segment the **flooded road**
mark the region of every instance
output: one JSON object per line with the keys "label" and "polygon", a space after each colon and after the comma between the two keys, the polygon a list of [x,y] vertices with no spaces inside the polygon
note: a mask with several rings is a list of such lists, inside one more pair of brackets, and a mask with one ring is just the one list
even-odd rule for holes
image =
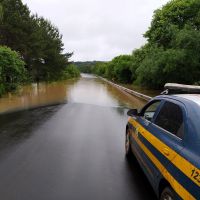
{"label": "flooded road", "polygon": [[82,103],[103,106],[117,107],[122,106],[132,106],[139,107],[143,105],[144,101],[139,100],[119,91],[118,89],[114,88],[107,83],[94,77],[93,75],[82,74],[82,76],[80,79],[70,80],[60,82],[48,83],[42,83],[34,84],[22,87],[18,91],[14,93],[10,93],[0,98],[0,113],[10,112],[14,111],[38,107],[42,106],[58,104],[65,103]]}
{"label": "flooded road", "polygon": [[76,80],[50,84],[43,84],[27,86],[22,89],[16,94],[9,95],[0,100],[0,105],[1,113],[17,110],[17,112],[9,113],[0,115],[0,122],[1,126],[0,135],[0,199],[7,200],[73,200],[86,199],[107,200],[114,199],[118,200],[147,199],[156,199],[149,183],[138,165],[135,161],[127,162],[124,156],[124,133],[127,120],[126,112],[128,107],[140,107],[146,103],[124,93],[102,81],[90,75],[83,75],[80,79]]}

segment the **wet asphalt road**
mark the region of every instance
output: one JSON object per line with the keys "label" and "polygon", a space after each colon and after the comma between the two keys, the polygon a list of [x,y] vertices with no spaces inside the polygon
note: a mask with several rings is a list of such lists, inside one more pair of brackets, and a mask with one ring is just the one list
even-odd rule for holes
{"label": "wet asphalt road", "polygon": [[[79,101],[76,96],[75,100],[69,102],[61,105],[44,107],[0,116],[0,122],[1,126],[0,135],[0,200],[80,200],[84,199],[107,200],[145,200],[156,199],[153,191],[145,176],[139,166],[134,160],[129,162],[124,158],[124,132],[127,119],[126,110],[122,105],[118,106],[105,105],[105,104],[86,102],[86,99]],[[103,100],[98,102],[104,102],[105,98]],[[108,93],[103,95],[110,95]]]}

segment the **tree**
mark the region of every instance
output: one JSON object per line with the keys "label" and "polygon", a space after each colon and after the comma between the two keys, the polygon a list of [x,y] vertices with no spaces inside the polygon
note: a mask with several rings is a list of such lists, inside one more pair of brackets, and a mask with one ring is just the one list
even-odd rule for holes
{"label": "tree", "polygon": [[186,77],[184,72],[188,70],[184,70],[185,64],[184,65],[185,57],[185,52],[182,50],[178,50],[172,49],[164,50],[163,48],[157,47],[151,47],[150,51],[149,52],[141,63],[139,67],[136,71],[137,76],[136,83],[146,87],[158,89],[162,88],[165,83],[168,82],[186,82],[187,76]]}
{"label": "tree", "polygon": [[16,52],[7,47],[0,46],[0,95],[5,92],[10,91],[16,89],[17,85],[23,82],[26,76],[25,64],[20,57],[20,55]]}
{"label": "tree", "polygon": [[28,50],[26,44],[33,30],[31,27],[30,16],[30,12],[27,6],[22,4],[21,0],[0,0],[0,2],[3,8],[4,13],[3,18],[3,20],[0,27],[0,44],[2,45],[6,45],[19,52],[24,57],[26,57],[26,54]]}
{"label": "tree", "polygon": [[30,71],[32,75],[34,80],[38,81],[43,80],[54,80],[58,79],[60,75],[65,68],[68,64],[68,61],[72,54],[68,53],[64,54],[62,53],[63,49],[62,36],[59,32],[57,28],[51,24],[51,22],[47,20],[42,17],[38,17],[37,15],[34,16],[35,26],[35,35],[33,36],[33,40],[35,40],[35,36],[37,38],[37,42],[35,42],[32,51],[32,57],[33,58],[28,61],[30,69],[29,71]]}
{"label": "tree", "polygon": [[29,77],[34,81],[48,81],[55,80],[59,79],[61,75],[64,71],[66,67],[69,63],[69,59],[73,53],[63,53],[63,49],[62,36],[59,32],[58,28],[53,25],[50,21],[36,15],[31,15],[28,7],[23,4],[21,0],[0,0],[3,7],[4,13],[3,21],[0,25],[0,44],[8,46],[20,53],[20,54],[25,62]]}
{"label": "tree", "polygon": [[130,55],[121,55],[117,57],[116,57],[111,61],[106,63],[104,62],[97,62],[92,69],[92,72],[100,76],[102,76],[111,79],[112,81],[116,81],[124,83],[130,83],[132,80],[132,73],[130,68],[132,64],[132,56]]}
{"label": "tree", "polygon": [[3,8],[1,4],[0,5],[0,24],[2,22],[3,16]]}
{"label": "tree", "polygon": [[148,39],[148,43],[147,46],[149,50],[144,54],[144,58],[140,64],[136,71],[136,77],[137,75],[136,83],[155,88],[162,88],[166,82],[175,82],[180,83],[193,84],[199,82],[200,70],[200,57],[198,51],[200,47],[200,0],[172,0],[160,9],[156,11],[152,22],[151,26],[145,35]]}
{"label": "tree", "polygon": [[144,35],[148,40],[148,42],[162,46],[166,48],[172,47],[172,46],[171,42],[176,35],[177,32],[182,29],[187,25],[191,26],[194,30],[200,30],[200,1],[198,0],[172,0],[164,6],[160,9],[159,9],[154,12],[154,16],[150,27],[149,29]]}
{"label": "tree", "polygon": [[108,68],[107,63],[103,62],[95,62],[94,65],[91,70],[92,70],[93,73],[98,75],[99,76],[105,77],[107,68],[107,66]]}
{"label": "tree", "polygon": [[132,74],[130,68],[130,67],[132,63],[132,56],[128,55],[121,55],[117,57],[116,57],[111,61],[113,68],[114,74],[117,80],[118,81],[124,83],[131,83],[132,79]]}
{"label": "tree", "polygon": [[80,76],[80,72],[77,67],[73,64],[70,64],[69,66],[65,68],[63,74],[62,72],[62,76],[61,79],[65,80],[71,78],[78,78]]}
{"label": "tree", "polygon": [[151,46],[149,50],[146,54],[144,59],[140,64],[139,68],[136,69],[137,78],[136,82],[143,85],[154,88],[162,88],[166,82],[173,82],[189,84],[194,84],[200,81],[199,76],[200,78],[200,56],[198,50],[200,47],[200,35],[199,31],[197,31],[190,27],[186,27],[177,33],[176,38],[172,42],[173,48],[164,49],[163,47]]}
{"label": "tree", "polygon": [[74,62],[74,66],[75,64],[79,70],[83,73],[92,73],[92,71],[95,65],[98,61],[87,61],[83,62]]}
{"label": "tree", "polygon": [[112,61],[107,63],[105,67],[97,66],[95,70],[97,74],[102,74],[111,80],[123,83],[129,83],[133,81],[136,84],[157,89],[161,89],[166,82],[173,82],[189,84],[193,84],[200,83],[200,56],[199,52],[200,46],[200,0],[172,0],[160,9],[156,10],[149,30],[145,34],[145,36],[148,40],[147,44],[133,51],[131,56],[126,55],[115,57]]}
{"label": "tree", "polygon": [[150,50],[150,45],[146,44],[147,45],[143,46],[139,49],[135,49],[132,53],[132,59],[131,59],[132,61],[130,65],[130,70],[132,74],[132,78],[131,76],[132,81],[134,81],[138,78],[137,77],[136,71],[141,64],[142,62],[143,61]]}

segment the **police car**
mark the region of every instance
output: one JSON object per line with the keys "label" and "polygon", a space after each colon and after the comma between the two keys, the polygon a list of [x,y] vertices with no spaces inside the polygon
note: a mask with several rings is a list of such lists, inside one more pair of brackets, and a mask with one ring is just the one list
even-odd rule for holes
{"label": "police car", "polygon": [[161,95],[156,97],[151,100],[139,111],[136,109],[129,110],[127,114],[130,116],[126,128],[126,135],[125,146],[127,159],[131,157],[133,153],[147,177],[157,195],[158,199],[163,200],[171,200],[182,199],[187,200],[200,199],[200,87],[176,84],[165,84],[166,90]]}

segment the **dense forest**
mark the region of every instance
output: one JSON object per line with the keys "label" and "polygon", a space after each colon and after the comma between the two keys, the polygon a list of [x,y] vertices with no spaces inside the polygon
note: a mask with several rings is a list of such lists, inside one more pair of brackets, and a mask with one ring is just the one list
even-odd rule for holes
{"label": "dense forest", "polygon": [[200,52],[199,54],[200,46],[200,0],[172,0],[162,7],[162,8],[155,11],[151,25],[144,36],[147,40],[146,44],[140,48],[133,51],[131,55],[121,55],[106,63],[96,63],[91,69],[93,73],[100,75],[117,82],[138,84],[138,85],[156,89],[162,88],[166,82],[172,82],[190,84],[200,84]]}
{"label": "dense forest", "polygon": [[76,67],[69,62],[69,59],[72,55],[72,53],[64,53],[64,45],[62,41],[62,36],[59,32],[58,28],[55,26],[48,20],[35,14],[33,15],[27,6],[23,4],[21,0],[0,0],[0,94],[16,88],[20,84],[26,82],[53,81],[61,79],[65,79],[79,76],[79,72]]}
{"label": "dense forest", "polygon": [[86,73],[93,73],[92,69],[93,67],[94,66],[98,63],[103,63],[105,62],[97,61],[84,61],[86,62],[83,61],[81,62],[76,62],[72,63],[81,71],[79,72]]}

